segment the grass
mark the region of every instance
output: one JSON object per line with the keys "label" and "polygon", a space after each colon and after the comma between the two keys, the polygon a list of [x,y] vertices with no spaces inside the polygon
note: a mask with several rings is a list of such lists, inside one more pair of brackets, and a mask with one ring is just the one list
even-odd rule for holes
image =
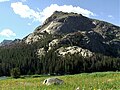
{"label": "grass", "polygon": [[[78,88],[79,86],[80,90],[120,90],[120,72],[98,72],[96,73],[85,73],[73,75],[57,76],[53,76],[56,77],[57,77],[63,80],[64,80],[64,84],[60,85],[55,85],[47,86],[42,84],[42,82],[47,78],[51,76],[42,76],[40,75],[28,76],[24,78],[24,77],[17,79],[9,78],[5,80],[0,80],[0,90],[76,90],[77,86]],[[53,77],[52,75],[51,77]]]}

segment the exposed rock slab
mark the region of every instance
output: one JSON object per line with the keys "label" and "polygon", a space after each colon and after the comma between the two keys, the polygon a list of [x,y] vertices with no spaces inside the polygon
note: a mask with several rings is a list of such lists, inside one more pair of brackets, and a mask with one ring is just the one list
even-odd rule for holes
{"label": "exposed rock slab", "polygon": [[68,47],[62,47],[58,49],[57,50],[57,51],[60,55],[65,56],[65,55],[70,53],[71,54],[79,53],[80,54],[84,57],[90,57],[94,54],[92,52],[86,49],[82,49],[81,47],[75,46],[72,46]]}

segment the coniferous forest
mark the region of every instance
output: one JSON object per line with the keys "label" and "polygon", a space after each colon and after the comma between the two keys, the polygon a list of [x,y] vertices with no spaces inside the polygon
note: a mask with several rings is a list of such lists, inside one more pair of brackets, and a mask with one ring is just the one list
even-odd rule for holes
{"label": "coniferous forest", "polygon": [[36,51],[38,47],[42,47],[47,48],[47,44],[50,42],[48,41],[52,38],[48,38],[46,39],[39,43],[39,42],[32,44],[30,44],[20,43],[9,46],[0,47],[0,76],[9,76],[12,69],[17,68],[20,70],[20,75],[24,75],[39,74],[61,75],[68,74],[73,74],[85,72],[90,72],[107,71],[120,71],[120,58],[116,58],[108,56],[105,56],[101,54],[96,54],[93,56],[89,58],[86,57],[86,58],[77,53],[73,54],[68,54],[64,56],[66,57],[62,57],[56,54],[58,53],[54,52],[54,49],[52,49],[45,54],[44,56],[40,57],[37,56]]}

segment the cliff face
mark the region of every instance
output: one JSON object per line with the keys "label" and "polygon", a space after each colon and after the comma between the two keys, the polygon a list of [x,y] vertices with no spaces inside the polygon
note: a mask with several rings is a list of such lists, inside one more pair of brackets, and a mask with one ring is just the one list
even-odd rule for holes
{"label": "cliff face", "polygon": [[[56,51],[60,50],[62,46],[70,47],[74,50],[77,50],[72,48],[78,47],[76,48],[79,48],[84,49],[85,53],[91,52],[94,53],[100,53],[116,57],[120,57],[120,27],[114,25],[106,22],[93,19],[91,19],[81,15],[81,14],[72,13],[68,13],[60,12],[56,11],[43,23],[43,25],[37,27],[35,31],[31,34],[28,35],[24,40],[27,44],[31,44],[35,42],[39,42],[49,35],[52,35],[53,38],[48,45],[48,50],[52,49],[53,48],[57,45],[59,45],[59,48],[56,48]],[[82,52],[80,51],[78,50],[78,52]]]}

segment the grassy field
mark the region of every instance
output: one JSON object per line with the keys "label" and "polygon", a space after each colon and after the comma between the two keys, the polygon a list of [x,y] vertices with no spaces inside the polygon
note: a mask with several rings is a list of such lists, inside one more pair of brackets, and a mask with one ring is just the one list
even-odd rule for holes
{"label": "grassy field", "polygon": [[[55,85],[47,86],[42,84],[43,80],[49,77],[51,76],[40,76],[40,75],[25,77],[26,78],[21,78],[17,79],[9,78],[5,80],[0,80],[0,90],[76,90],[77,86],[78,88],[79,86],[80,90],[120,90],[120,72],[98,72],[96,73],[85,73],[73,75],[57,76],[53,76],[56,77],[57,77],[63,80],[64,80],[64,84],[60,85]],[[51,77],[53,77],[52,75]]]}

